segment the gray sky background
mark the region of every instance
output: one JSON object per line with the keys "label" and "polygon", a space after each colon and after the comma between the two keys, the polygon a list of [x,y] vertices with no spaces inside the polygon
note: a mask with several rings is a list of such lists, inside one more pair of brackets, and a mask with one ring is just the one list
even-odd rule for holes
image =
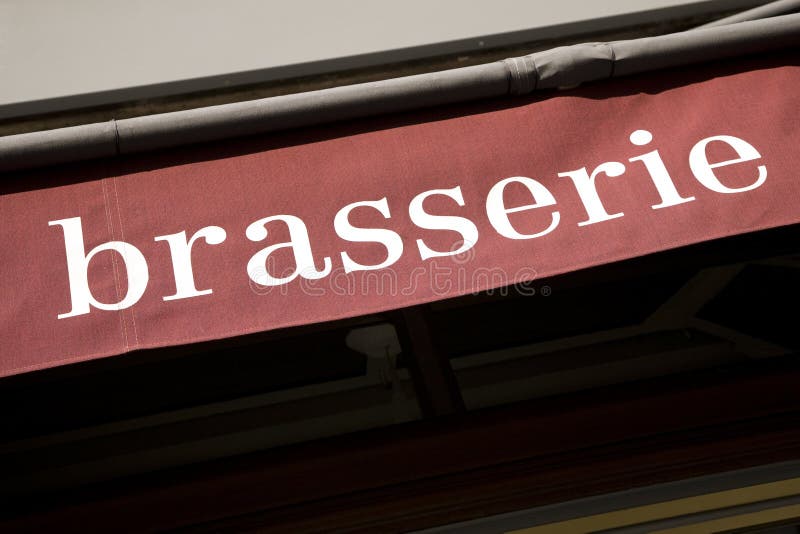
{"label": "gray sky background", "polygon": [[559,0],[555,1],[507,0],[478,1],[474,0],[302,0],[286,1],[228,0],[224,1],[192,0],[145,1],[141,0],[0,0],[0,105],[237,72],[441,42],[490,35],[612,15],[701,2],[686,0]]}

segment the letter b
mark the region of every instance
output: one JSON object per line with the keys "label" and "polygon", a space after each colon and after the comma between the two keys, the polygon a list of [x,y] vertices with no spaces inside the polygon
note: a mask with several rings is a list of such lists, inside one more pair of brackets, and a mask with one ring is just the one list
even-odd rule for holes
{"label": "letter b", "polygon": [[[109,311],[126,309],[136,303],[144,293],[149,279],[149,273],[147,263],[143,255],[135,246],[119,241],[112,241],[96,246],[86,255],[80,216],[49,222],[49,226],[59,225],[63,227],[72,307],[70,312],[57,315],[59,319],[90,313],[90,306]],[[128,282],[127,293],[119,303],[108,304],[97,301],[92,295],[88,280],[88,271],[89,263],[95,255],[103,251],[114,251],[120,254],[126,269]]]}

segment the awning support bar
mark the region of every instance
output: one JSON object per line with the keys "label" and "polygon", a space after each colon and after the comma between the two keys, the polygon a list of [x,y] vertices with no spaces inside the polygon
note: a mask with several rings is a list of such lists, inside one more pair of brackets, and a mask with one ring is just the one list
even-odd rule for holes
{"label": "awning support bar", "polygon": [[800,0],[777,0],[761,6],[743,11],[727,17],[707,23],[697,27],[697,29],[717,27],[747,21],[758,20],[788,14],[800,11]]}
{"label": "awning support bar", "polygon": [[634,40],[573,45],[481,65],[249,101],[37,132],[0,137],[0,172],[134,153],[169,147],[308,126],[343,120],[509,95],[527,94],[535,90],[575,86],[586,82],[785,48],[800,45],[800,14],[796,14]]}

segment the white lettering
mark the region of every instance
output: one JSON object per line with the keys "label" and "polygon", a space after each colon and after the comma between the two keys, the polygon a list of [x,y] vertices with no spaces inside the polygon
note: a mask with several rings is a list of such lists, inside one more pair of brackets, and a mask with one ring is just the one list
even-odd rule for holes
{"label": "white lettering", "polygon": [[446,196],[456,201],[458,205],[463,207],[465,204],[460,186],[449,189],[438,189],[426,191],[413,198],[409,205],[409,214],[412,222],[420,228],[432,230],[451,230],[460,234],[462,238],[462,243],[456,250],[448,251],[436,251],[428,247],[421,238],[416,241],[422,260],[437,257],[457,255],[465,252],[474,246],[478,239],[479,234],[476,225],[468,219],[456,216],[431,215],[424,210],[423,203],[429,196],[440,195]]}
{"label": "white lettering", "polygon": [[617,177],[621,175],[625,172],[625,166],[618,162],[607,162],[600,165],[589,175],[585,167],[577,170],[557,174],[560,177],[567,177],[571,178],[582,201],[589,217],[586,221],[578,223],[578,226],[584,226],[621,217],[625,214],[620,212],[612,215],[608,214],[598,194],[596,187],[596,179],[599,174],[603,173],[610,177]]}
{"label": "white lettering", "polygon": [[[265,225],[273,221],[283,221],[289,229],[290,240],[267,247],[253,255],[247,265],[247,272],[252,281],[263,286],[275,286],[285,284],[290,282],[299,276],[313,280],[323,278],[331,272],[332,266],[329,256],[323,259],[324,267],[320,272],[316,270],[307,229],[302,219],[291,215],[276,215],[261,219],[249,225],[246,229],[246,237],[252,241],[263,241],[269,235]],[[275,277],[270,274],[267,262],[269,255],[275,251],[284,248],[291,248],[294,254],[295,262],[295,268],[290,275],[282,277]]]}
{"label": "white lettering", "polygon": [[[654,150],[640,156],[629,158],[629,162],[641,161],[647,170],[661,198],[661,203],[651,206],[652,209],[660,209],[677,205],[695,200],[695,197],[681,197],[676,189],[673,181],[661,158],[660,154],[658,150]],[[649,144],[652,140],[652,134],[646,130],[636,130],[630,136],[630,141],[634,144],[640,146]]]}
{"label": "white lettering", "polygon": [[[49,222],[49,226],[59,226],[63,227],[72,308],[70,312],[58,315],[58,319],[71,317],[89,313],[91,305],[104,311],[124,310],[139,301],[146,288],[149,280],[148,264],[139,249],[129,243],[113,241],[98,245],[86,255],[80,216]],[[127,293],[118,303],[103,303],[96,300],[90,290],[88,279],[88,268],[93,256],[104,251],[114,251],[120,255],[126,268],[127,278]]]}
{"label": "white lettering", "polygon": [[217,226],[208,226],[199,230],[187,241],[185,231],[168,235],[155,237],[154,241],[167,241],[170,250],[176,287],[176,294],[163,297],[164,301],[174,300],[194,297],[213,293],[212,289],[196,290],[191,255],[192,247],[197,239],[203,238],[208,245],[216,245],[222,243],[226,238],[225,230]]}
{"label": "white lettering", "polygon": [[[521,234],[512,225],[507,214],[555,205],[556,201],[552,194],[544,185],[533,179],[525,177],[509,177],[495,184],[488,193],[486,203],[486,210],[490,222],[497,232],[504,237],[516,240],[537,238],[552,232],[560,222],[560,213],[556,211],[551,212],[551,222],[545,230],[532,234]],[[507,185],[514,182],[520,183],[528,189],[535,203],[512,208],[505,208],[504,192]]]}
{"label": "white lettering", "polygon": [[[707,188],[715,192],[729,194],[749,191],[761,186],[767,178],[767,168],[763,165],[757,166],[758,176],[753,183],[747,186],[736,188],[730,188],[721,183],[714,173],[713,169],[738,163],[746,162],[761,158],[760,153],[749,143],[737,137],[724,135],[720,135],[707,138],[700,141],[690,150],[689,160],[691,169],[698,181]],[[739,158],[711,164],[707,160],[706,146],[713,141],[727,143],[737,152]]]}
{"label": "white lettering", "polygon": [[349,215],[352,210],[359,207],[368,207],[373,208],[380,212],[383,217],[387,219],[391,218],[387,200],[385,197],[377,201],[367,201],[352,203],[339,210],[334,218],[334,228],[337,234],[342,238],[352,242],[374,242],[382,244],[387,250],[387,258],[378,265],[364,265],[356,262],[345,252],[341,252],[341,256],[346,274],[347,272],[375,270],[385,268],[393,264],[401,257],[403,250],[403,242],[401,238],[396,232],[386,229],[368,229],[353,227],[349,221]]}

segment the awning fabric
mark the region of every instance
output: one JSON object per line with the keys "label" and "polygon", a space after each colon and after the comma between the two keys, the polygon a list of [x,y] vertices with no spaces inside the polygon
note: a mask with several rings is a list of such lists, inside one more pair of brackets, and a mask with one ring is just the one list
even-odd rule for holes
{"label": "awning fabric", "polygon": [[0,377],[155,346],[183,344],[382,311],[524,282],[519,290],[534,292],[541,278],[717,238],[799,222],[800,70],[795,49],[781,53],[642,75],[512,100],[478,102],[100,160],[8,174],[0,187],[0,248],[3,266],[0,281]]}

